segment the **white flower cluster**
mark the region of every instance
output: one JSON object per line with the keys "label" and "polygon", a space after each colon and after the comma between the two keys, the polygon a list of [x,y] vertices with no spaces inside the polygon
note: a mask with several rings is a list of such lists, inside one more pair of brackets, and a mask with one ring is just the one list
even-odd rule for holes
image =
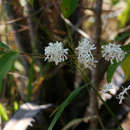
{"label": "white flower cluster", "polygon": [[116,59],[117,63],[118,62],[122,61],[125,57],[125,52],[122,50],[120,45],[110,43],[107,45],[103,45],[101,46],[102,50],[102,55],[105,59],[106,60],[111,62],[111,64],[113,64],[113,60]]}
{"label": "white flower cluster", "polygon": [[111,88],[112,90],[112,84],[110,83],[108,84],[106,84],[106,87],[105,85],[104,89],[100,92],[104,94],[110,91]]}
{"label": "white flower cluster", "polygon": [[125,98],[124,95],[127,94],[127,91],[130,90],[130,85],[126,88],[120,93],[119,94],[116,98],[120,100],[119,103],[120,104],[122,104],[122,102]]}
{"label": "white flower cluster", "polygon": [[[78,48],[77,46],[76,50],[78,61],[81,64],[86,68],[92,69],[93,68],[96,66],[97,60],[95,60],[93,55],[92,52],[92,51],[96,49],[95,45],[91,43],[89,39],[87,38],[83,38],[79,43]],[[45,47],[45,61],[48,60],[50,62],[55,62],[56,65],[58,65],[58,63],[65,61],[67,58],[68,53],[68,49],[64,49],[63,47],[63,43],[58,41],[54,43],[49,43],[49,46]],[[107,45],[103,45],[101,46],[102,50],[102,55],[105,59],[106,60],[111,62],[112,65],[115,58],[117,62],[119,62],[123,60],[125,56],[126,53],[121,49],[120,45],[110,43]]]}
{"label": "white flower cluster", "polygon": [[64,49],[63,47],[63,43],[61,42],[56,41],[58,42],[54,43],[49,43],[49,46],[45,47],[45,61],[48,60],[50,62],[55,62],[56,65],[59,65],[57,64],[64,61],[68,58],[67,57],[66,55],[68,54],[68,49]]}
{"label": "white flower cluster", "polygon": [[85,68],[87,68],[91,69],[97,65],[95,65],[97,62],[94,58],[92,54],[92,50],[95,50],[96,48],[94,44],[90,44],[92,43],[86,38],[84,39],[83,39],[79,42],[79,46],[76,48],[77,52],[78,58],[79,63],[83,64]]}

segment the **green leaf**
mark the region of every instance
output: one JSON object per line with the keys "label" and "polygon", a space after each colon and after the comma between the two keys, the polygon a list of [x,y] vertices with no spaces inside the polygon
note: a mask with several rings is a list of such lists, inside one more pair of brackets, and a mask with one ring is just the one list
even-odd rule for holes
{"label": "green leaf", "polygon": [[8,117],[6,112],[2,104],[0,104],[0,115],[4,121],[8,121]]}
{"label": "green leaf", "polygon": [[5,49],[9,49],[9,47],[7,45],[0,41],[0,48]]}
{"label": "green leaf", "polygon": [[73,12],[74,14],[74,12],[78,5],[79,0],[62,0],[61,7],[62,12],[64,16],[65,17],[69,17]]}
{"label": "green leaf", "polygon": [[119,42],[129,37],[130,36],[130,32],[125,32],[115,38],[115,41]]}
{"label": "green leaf", "polygon": [[124,62],[127,58],[129,54],[126,54],[124,59],[120,62],[117,63],[115,59],[114,62],[114,64],[110,64],[108,67],[107,72],[107,82],[110,83],[112,79],[114,73],[119,65]]}
{"label": "green leaf", "polygon": [[130,44],[126,45],[121,47],[123,51],[130,51]]}
{"label": "green leaf", "polygon": [[122,62],[116,63],[118,62],[114,62],[114,64],[110,64],[108,67],[107,72],[107,82],[110,83],[112,79],[112,77],[117,68],[121,63]]}
{"label": "green leaf", "polygon": [[54,117],[48,129],[48,130],[52,130],[55,124],[61,115],[64,110],[70,103],[79,93],[82,89],[86,87],[88,85],[85,85],[81,87],[74,90],[67,98],[59,107],[59,108]]}
{"label": "green leaf", "polygon": [[[16,58],[18,55],[18,53],[13,51],[8,51],[10,52],[7,52],[0,56],[0,84],[2,81],[2,80],[4,77],[10,70],[13,64],[13,62]],[[1,88],[1,84],[0,85],[0,90]]]}
{"label": "green leaf", "polygon": [[29,1],[32,6],[33,6],[34,2],[34,0],[31,0]]}
{"label": "green leaf", "polygon": [[124,72],[125,76],[125,80],[126,80],[130,79],[130,54],[128,54],[128,55],[122,63],[122,68]]}

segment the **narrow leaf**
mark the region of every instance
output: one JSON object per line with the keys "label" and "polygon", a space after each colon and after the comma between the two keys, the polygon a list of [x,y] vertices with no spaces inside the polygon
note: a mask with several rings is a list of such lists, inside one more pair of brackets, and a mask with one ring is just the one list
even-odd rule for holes
{"label": "narrow leaf", "polygon": [[59,109],[56,113],[48,129],[48,130],[52,130],[55,124],[61,115],[64,110],[71,102],[79,93],[82,89],[86,87],[86,85],[83,86],[74,90],[67,98],[59,107]]}
{"label": "narrow leaf", "polygon": [[7,45],[0,41],[0,48],[6,49],[10,49],[9,48]]}
{"label": "narrow leaf", "polygon": [[79,0],[62,0],[61,7],[62,12],[64,16],[65,17],[69,17],[73,12],[74,14],[74,12],[78,5]]}

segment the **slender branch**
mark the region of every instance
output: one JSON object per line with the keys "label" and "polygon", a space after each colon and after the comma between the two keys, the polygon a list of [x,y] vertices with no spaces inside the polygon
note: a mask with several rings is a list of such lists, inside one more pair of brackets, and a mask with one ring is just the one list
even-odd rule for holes
{"label": "slender branch", "polygon": [[22,20],[28,18],[33,17],[42,11],[45,7],[44,6],[42,7],[38,10],[36,11],[32,14],[25,16],[14,19],[6,22],[8,24],[10,24],[21,21]]}
{"label": "slender branch", "polygon": [[[90,8],[92,7],[88,8],[90,7],[78,6],[81,7],[83,9],[93,11],[91,12],[96,12],[95,8]],[[114,12],[114,10],[110,9],[105,10],[107,9],[102,9],[102,12],[107,12],[105,13],[110,12]]]}
{"label": "slender branch", "polygon": [[81,6],[79,6],[80,8],[92,11],[94,12],[95,10],[92,8]]}
{"label": "slender branch", "polygon": [[87,34],[85,34],[87,33],[77,27],[71,23],[72,22],[67,19],[63,17],[65,16],[61,15],[61,17],[64,21],[64,22],[70,26],[71,28],[77,32],[82,36],[88,38],[89,38],[91,37]]}

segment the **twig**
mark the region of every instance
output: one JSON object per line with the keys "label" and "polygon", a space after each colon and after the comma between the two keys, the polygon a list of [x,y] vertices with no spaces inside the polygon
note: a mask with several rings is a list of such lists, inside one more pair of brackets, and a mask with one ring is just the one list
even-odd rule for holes
{"label": "twig", "polygon": [[25,16],[11,20],[5,23],[7,24],[11,24],[22,20],[27,18],[32,17],[36,15],[41,12],[44,8],[45,7],[41,7],[40,9],[36,11],[31,15]]}
{"label": "twig", "polygon": [[79,6],[80,8],[92,11],[94,12],[95,10],[92,8],[81,6]]}
{"label": "twig", "polygon": [[74,25],[67,19],[62,15],[61,16],[61,17],[65,22],[67,24],[74,30],[80,34],[82,36],[90,39],[90,36],[87,34],[85,34],[87,33],[82,30],[78,28]]}
{"label": "twig", "polygon": [[[83,9],[90,10],[90,11],[95,12],[96,11],[95,8],[91,8],[82,6],[79,6]],[[109,10],[102,9],[102,12],[114,12],[114,10],[108,9]]]}

